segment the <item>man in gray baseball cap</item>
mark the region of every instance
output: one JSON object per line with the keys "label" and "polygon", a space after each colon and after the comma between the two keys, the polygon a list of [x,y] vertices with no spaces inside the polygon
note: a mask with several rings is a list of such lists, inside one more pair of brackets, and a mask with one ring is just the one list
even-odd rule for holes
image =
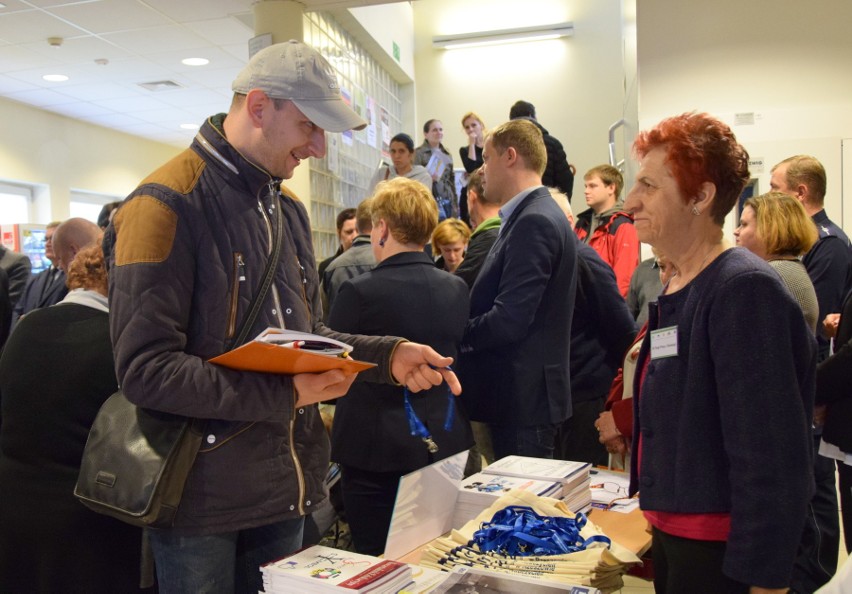
{"label": "man in gray baseball cap", "polygon": [[289,100],[317,126],[331,132],[341,132],[352,129],[361,130],[368,124],[341,100],[340,91],[333,68],[318,52],[300,42],[293,40],[265,48],[254,55],[232,84],[232,91],[246,96],[253,89],[262,90],[269,98]]}
{"label": "man in gray baseball cap", "polygon": [[[233,370],[209,363],[209,359],[237,346],[242,329],[249,340],[271,326],[326,335],[353,344],[357,358],[378,363],[364,374],[369,381],[404,384],[416,392],[446,380],[455,393],[461,388],[448,366],[452,362],[427,346],[397,338],[343,335],[324,328],[308,215],[302,203],[283,185],[303,159],[325,155],[325,131],[338,132],[366,125],[342,100],[332,67],[314,49],[294,41],[268,47],[253,57],[233,83],[234,96],[228,113],[212,116],[203,124],[190,147],[147,177],[125,201],[107,231],[104,243],[110,266],[110,321],[117,376],[127,399],[144,408],[205,420],[202,446],[193,464],[171,529],[148,530],[161,594],[196,592],[257,592],[263,588],[259,567],[301,547],[304,519],[327,498],[323,484],[329,461],[329,443],[315,403],[345,395],[356,375],[338,370],[314,374],[280,375]],[[277,241],[280,251],[269,288],[251,325],[243,329]]]}

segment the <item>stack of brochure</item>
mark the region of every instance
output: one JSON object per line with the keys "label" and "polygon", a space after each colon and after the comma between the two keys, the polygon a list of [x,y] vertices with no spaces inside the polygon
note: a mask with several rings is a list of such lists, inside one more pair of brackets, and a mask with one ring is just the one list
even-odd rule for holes
{"label": "stack of brochure", "polygon": [[316,545],[296,552],[284,558],[261,567],[265,594],[320,594],[324,593],[395,594],[413,583],[411,568],[408,564]]}
{"label": "stack of brochure", "polygon": [[561,481],[532,479],[528,478],[498,475],[481,472],[470,476],[462,481],[457,499],[453,522],[453,527],[461,527],[491,505],[504,494],[513,489],[526,490],[536,495],[557,498],[562,498],[563,486]]}
{"label": "stack of brochure", "polygon": [[483,473],[510,477],[517,477],[535,480],[548,481],[560,481],[562,485],[562,495],[547,495],[551,497],[561,498],[568,508],[575,512],[587,512],[591,506],[590,476],[591,464],[583,462],[536,458],[511,455],[496,461],[482,470]]}

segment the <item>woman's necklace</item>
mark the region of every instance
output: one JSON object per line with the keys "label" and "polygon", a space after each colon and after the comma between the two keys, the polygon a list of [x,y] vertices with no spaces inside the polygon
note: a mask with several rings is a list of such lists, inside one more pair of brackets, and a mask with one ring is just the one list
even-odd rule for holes
{"label": "woman's necklace", "polygon": [[[705,255],[699,266],[694,274],[687,278],[681,277],[679,268],[672,276],[670,284],[677,276],[680,282],[675,282],[675,286],[672,290],[677,290],[685,286],[699,275],[708,262],[708,260],[713,253],[720,245],[716,244],[709,249]],[[724,245],[721,253],[725,251]]]}

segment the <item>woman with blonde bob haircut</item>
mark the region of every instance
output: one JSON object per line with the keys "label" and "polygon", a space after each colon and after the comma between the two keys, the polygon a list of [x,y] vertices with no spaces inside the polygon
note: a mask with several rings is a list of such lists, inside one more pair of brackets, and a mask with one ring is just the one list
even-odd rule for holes
{"label": "woman with blonde bob haircut", "polygon": [[[438,208],[428,189],[421,184],[403,183],[395,179],[379,184],[372,199],[372,216],[374,233],[382,223],[384,234],[390,232],[400,244],[421,244],[425,246],[438,222]],[[377,244],[373,242],[374,252]]]}
{"label": "woman with blonde bob haircut", "polygon": [[778,273],[786,286],[799,304],[809,326],[815,333],[819,315],[819,308],[816,293],[804,265],[798,258],[809,251],[818,239],[818,231],[802,205],[795,197],[779,192],[770,192],[747,200],[743,207],[739,225],[734,233],[737,245],[744,247],[770,264]]}
{"label": "woman with blonde bob haircut", "polygon": [[439,254],[436,264],[438,268],[454,273],[464,259],[471,236],[471,231],[467,224],[458,219],[444,219],[435,229],[432,234],[432,244],[433,254]]}
{"label": "woman with blonde bob haircut", "polygon": [[[780,256],[796,258],[808,252],[818,239],[818,232],[812,220],[807,214],[802,204],[794,198],[782,192],[770,192],[747,200],[744,205],[741,221],[735,236],[740,236],[744,227],[744,217],[756,221],[756,235],[766,256]],[[755,253],[768,260],[765,256],[749,246],[745,246]]]}
{"label": "woman with blonde bob haircut", "polygon": [[[332,459],[340,464],[342,493],[355,549],[361,553],[377,555],[383,553],[400,476],[470,448],[473,442],[470,424],[460,402],[443,385],[411,395],[403,386],[360,381],[354,384],[345,397],[337,401],[332,431]],[[371,240],[377,264],[375,268],[343,283],[329,313],[328,326],[338,331],[400,336],[429,345],[454,358],[462,338],[469,311],[469,289],[462,279],[437,269],[423,249],[438,221],[438,210],[430,191],[420,183],[404,178],[396,178],[379,184],[371,202],[373,226]]]}

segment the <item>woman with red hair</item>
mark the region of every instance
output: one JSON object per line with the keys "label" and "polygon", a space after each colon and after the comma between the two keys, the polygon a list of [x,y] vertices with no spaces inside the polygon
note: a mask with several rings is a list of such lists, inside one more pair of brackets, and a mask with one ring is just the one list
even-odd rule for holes
{"label": "woman with red hair", "polygon": [[624,208],[632,212],[638,237],[667,255],[677,271],[656,303],[650,303],[648,332],[638,357],[635,383],[630,493],[640,492],[640,504],[652,527],[656,593],[741,593],[786,592],[805,518],[812,480],[810,433],[815,381],[816,344],[798,305],[766,262],[746,250],[730,249],[723,239],[722,225],[749,178],[747,154],[727,125],[705,114],[689,113],[663,120],[657,127],[639,134],[633,147],[641,163]]}

